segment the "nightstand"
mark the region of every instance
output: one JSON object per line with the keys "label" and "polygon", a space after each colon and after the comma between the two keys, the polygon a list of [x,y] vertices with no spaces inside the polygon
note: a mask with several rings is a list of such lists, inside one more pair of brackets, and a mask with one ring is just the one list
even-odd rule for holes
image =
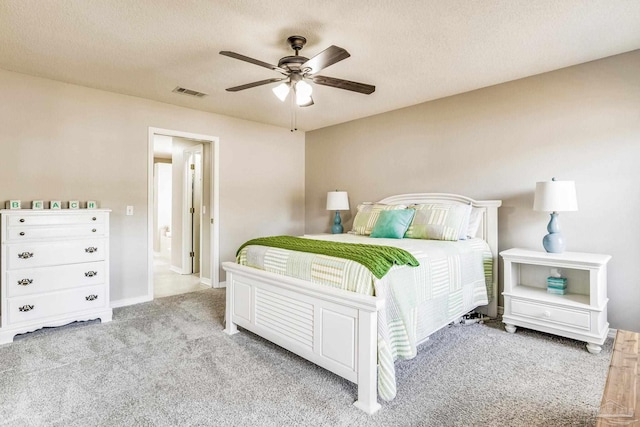
{"label": "nightstand", "polygon": [[[607,308],[607,264],[612,256],[599,254],[568,252],[557,254],[515,248],[500,252],[504,262],[504,307],[503,322],[508,333],[515,333],[517,326],[553,334],[586,342],[588,351],[595,354],[599,353],[608,333]],[[547,292],[547,279],[551,274],[551,268],[561,268],[562,276],[567,278],[567,289],[564,295],[551,294]]]}

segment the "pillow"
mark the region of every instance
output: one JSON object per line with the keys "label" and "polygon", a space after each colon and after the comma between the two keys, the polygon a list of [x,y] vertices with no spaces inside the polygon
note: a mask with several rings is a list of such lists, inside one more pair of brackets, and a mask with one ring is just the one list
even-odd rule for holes
{"label": "pillow", "polygon": [[414,205],[410,207],[416,211],[412,222],[404,237],[412,238],[438,240],[457,241],[462,233],[466,233],[468,229],[471,205],[437,203]]}
{"label": "pillow", "polygon": [[472,238],[476,237],[482,220],[483,213],[483,209],[479,208],[473,207],[470,213],[469,224],[467,231],[468,238]]}
{"label": "pillow", "polygon": [[402,210],[385,210],[381,211],[373,229],[370,235],[373,238],[391,238],[402,239],[410,224],[416,211],[412,209],[404,209]]}
{"label": "pillow", "polygon": [[470,220],[470,216],[473,209],[471,205],[469,205],[469,209],[466,210],[465,218],[463,220],[463,224],[467,224],[467,226],[465,226],[460,228],[460,233],[458,237],[458,240],[466,240],[468,237],[468,226]]}
{"label": "pillow", "polygon": [[370,235],[371,232],[378,218],[381,211],[390,210],[402,210],[406,209],[406,205],[388,205],[375,203],[363,203],[357,206],[357,212],[353,222],[353,227],[351,231],[352,234],[365,235]]}

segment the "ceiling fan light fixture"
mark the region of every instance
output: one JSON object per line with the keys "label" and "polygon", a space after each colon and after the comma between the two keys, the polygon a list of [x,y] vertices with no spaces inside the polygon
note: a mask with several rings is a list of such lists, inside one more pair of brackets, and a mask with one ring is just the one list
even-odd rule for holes
{"label": "ceiling fan light fixture", "polygon": [[290,86],[288,82],[284,82],[272,89],[273,93],[277,96],[280,101],[284,102],[288,95],[290,90]]}

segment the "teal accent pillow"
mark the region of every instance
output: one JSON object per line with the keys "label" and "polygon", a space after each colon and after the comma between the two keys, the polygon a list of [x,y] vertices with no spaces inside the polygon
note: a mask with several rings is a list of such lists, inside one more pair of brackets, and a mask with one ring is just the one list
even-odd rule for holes
{"label": "teal accent pillow", "polygon": [[402,210],[387,210],[381,211],[370,235],[373,238],[392,238],[401,239],[404,235],[411,223],[415,212],[413,209],[404,209]]}

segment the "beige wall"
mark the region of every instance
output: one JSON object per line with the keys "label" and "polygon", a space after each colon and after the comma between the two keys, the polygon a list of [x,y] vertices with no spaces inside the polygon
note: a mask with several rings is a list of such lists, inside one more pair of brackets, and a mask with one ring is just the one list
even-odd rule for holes
{"label": "beige wall", "polygon": [[324,232],[330,229],[332,214],[324,210],[327,191],[337,189],[349,191],[351,212],[343,216],[348,231],[357,202],[374,201],[393,194],[416,192],[444,192],[464,194],[477,199],[502,199],[503,205],[499,210],[499,250],[515,247],[542,249],[541,244],[549,214],[532,211],[534,183],[552,178],[575,180],[578,194],[579,211],[562,213],[561,222],[569,251],[605,253],[613,256],[609,266],[609,320],[612,328],[640,330],[640,222],[637,218],[640,207],[640,81],[640,50],[602,60],[503,84],[307,133],[306,138],[306,232]]}
{"label": "beige wall", "polygon": [[[155,127],[220,137],[220,260],[233,260],[236,248],[246,240],[258,236],[272,234],[301,234],[304,230],[304,135],[280,128],[145,100],[0,70],[0,200],[63,199],[98,200],[101,207],[112,209],[111,226],[111,301],[122,301],[144,297],[147,292],[147,196],[148,128]],[[134,216],[125,216],[126,204],[135,206]]]}

